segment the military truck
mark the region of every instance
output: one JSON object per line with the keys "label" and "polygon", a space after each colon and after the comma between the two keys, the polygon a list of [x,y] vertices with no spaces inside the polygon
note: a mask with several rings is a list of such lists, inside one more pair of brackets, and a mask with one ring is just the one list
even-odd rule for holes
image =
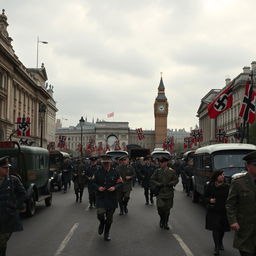
{"label": "military truck", "polygon": [[23,184],[26,190],[27,195],[26,204],[26,209],[25,214],[30,217],[34,215],[36,211],[36,202],[44,200],[46,206],[51,206],[52,202],[51,184],[51,180],[49,170],[49,151],[43,148],[39,147],[24,146],[20,146],[18,142],[10,141],[0,142],[0,157],[9,156],[11,161],[10,174],[17,176]]}
{"label": "military truck", "polygon": [[70,156],[68,153],[56,150],[54,151],[50,151],[50,175],[52,178],[52,183],[51,181],[52,189],[53,190],[57,187],[59,191],[62,189],[62,168],[64,161],[66,158],[70,158]]}

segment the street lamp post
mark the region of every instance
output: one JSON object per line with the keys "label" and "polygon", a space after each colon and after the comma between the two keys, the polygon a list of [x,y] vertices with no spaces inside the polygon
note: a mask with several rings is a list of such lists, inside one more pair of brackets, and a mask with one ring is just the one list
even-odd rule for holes
{"label": "street lamp post", "polygon": [[47,41],[40,41],[39,39],[39,35],[37,38],[37,55],[36,64],[36,68],[38,68],[38,62],[39,48],[39,43],[45,44],[49,44],[48,43]]}
{"label": "street lamp post", "polygon": [[79,120],[81,128],[81,158],[83,155],[83,125],[85,121],[83,117],[83,115],[80,120]]}
{"label": "street lamp post", "polygon": [[44,103],[40,102],[39,106],[39,110],[40,124],[41,127],[40,132],[40,147],[43,147],[43,124],[44,118],[46,111],[46,105]]}

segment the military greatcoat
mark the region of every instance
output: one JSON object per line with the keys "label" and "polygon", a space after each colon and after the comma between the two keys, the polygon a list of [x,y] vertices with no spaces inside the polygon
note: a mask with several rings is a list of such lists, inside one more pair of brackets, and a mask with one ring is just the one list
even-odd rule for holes
{"label": "military greatcoat", "polygon": [[157,206],[158,208],[162,208],[164,212],[169,213],[170,209],[173,207],[174,187],[178,182],[178,177],[173,169],[169,168],[164,169],[158,168],[151,177],[151,183],[159,187],[159,193],[157,196]]}
{"label": "military greatcoat", "polygon": [[7,175],[1,183],[0,188],[0,233],[9,233],[23,230],[22,224],[19,215],[19,209],[21,209],[26,197],[26,192],[23,186],[17,177]]}
{"label": "military greatcoat", "polygon": [[[102,166],[100,169],[95,172],[93,179],[93,185],[96,191],[96,206],[97,208],[110,209],[114,209],[118,207],[117,192],[118,187],[120,187],[122,183],[122,181],[119,174],[116,170],[112,168],[108,171],[104,170]],[[111,192],[107,190],[109,188],[113,186],[117,190]],[[106,189],[103,191],[98,191],[99,187],[103,187]]]}
{"label": "military greatcoat", "polygon": [[227,216],[230,224],[238,223],[240,226],[240,230],[235,233],[234,242],[234,247],[242,251],[250,253],[256,253],[256,186],[255,182],[248,173],[241,177],[234,179],[231,184],[228,198],[226,204]]}

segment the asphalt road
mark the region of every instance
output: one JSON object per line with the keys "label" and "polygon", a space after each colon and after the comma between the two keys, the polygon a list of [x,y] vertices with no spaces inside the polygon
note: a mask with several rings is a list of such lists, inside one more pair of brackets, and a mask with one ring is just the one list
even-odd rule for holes
{"label": "asphalt road", "polygon": [[[114,256],[118,255],[125,256],[154,256],[158,255],[165,256],[206,256],[213,255],[213,243],[210,231],[204,230],[205,220],[205,208],[199,204],[195,204],[182,192],[180,183],[176,188],[175,195],[174,207],[171,212],[170,219],[171,231],[162,230],[158,226],[159,221],[155,205],[146,206],[144,200],[143,189],[137,184],[132,192],[129,207],[129,213],[125,216],[119,216],[117,210],[114,217],[114,221],[111,231],[112,242],[105,242],[102,236],[97,235],[98,222],[95,209],[88,210],[88,194],[86,189],[83,203],[75,203],[75,196],[72,188],[65,194],[58,192],[54,193],[53,205],[50,207],[45,207],[43,203],[40,203],[35,216],[31,218],[23,218],[24,230],[25,231],[14,233],[8,244],[7,256],[26,256],[30,255],[43,256],[80,256],[84,255],[95,256]],[[225,250],[221,255],[228,256],[239,256],[238,252],[232,248],[233,231],[225,234],[224,242]]]}

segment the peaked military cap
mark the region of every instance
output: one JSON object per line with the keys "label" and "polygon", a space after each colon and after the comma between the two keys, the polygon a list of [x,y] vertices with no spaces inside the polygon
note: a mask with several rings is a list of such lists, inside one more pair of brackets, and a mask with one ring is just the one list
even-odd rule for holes
{"label": "peaked military cap", "polygon": [[244,156],[243,159],[244,160],[249,164],[256,164],[256,151],[252,151],[254,152],[251,152]]}
{"label": "peaked military cap", "polygon": [[169,156],[164,155],[158,158],[159,163],[160,162],[168,162],[170,160]]}
{"label": "peaked military cap", "polygon": [[110,162],[111,164],[112,161],[111,156],[107,155],[103,155],[102,157],[101,155],[101,162],[104,163]]}
{"label": "peaked military cap", "polygon": [[149,156],[145,156],[144,159],[144,160],[148,160],[152,159],[151,156],[147,155]]}
{"label": "peaked military cap", "polygon": [[98,158],[95,156],[91,157],[90,156],[89,160],[94,161],[96,161]]}
{"label": "peaked military cap", "polygon": [[9,161],[9,156],[3,156],[5,157],[1,157],[0,160],[0,167],[10,167],[11,165]]}
{"label": "peaked military cap", "polygon": [[128,159],[128,156],[125,155],[118,158],[120,159],[117,160],[124,160]]}

